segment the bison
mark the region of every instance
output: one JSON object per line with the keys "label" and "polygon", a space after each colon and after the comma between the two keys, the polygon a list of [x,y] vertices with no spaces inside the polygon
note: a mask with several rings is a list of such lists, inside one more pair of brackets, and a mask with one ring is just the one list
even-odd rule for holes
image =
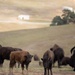
{"label": "bison", "polygon": [[38,56],[37,55],[36,53],[34,56],[34,61],[39,61],[40,60]]}
{"label": "bison", "polygon": [[72,47],[70,51],[72,55],[70,56],[72,57],[64,57],[61,62],[61,65],[68,65],[72,67],[72,69],[73,67],[75,72],[75,46],[73,47]]}
{"label": "bison", "polygon": [[71,50],[72,56],[71,54],[69,65],[74,68],[74,72],[75,70],[75,45]]}
{"label": "bison", "polygon": [[64,57],[61,62],[61,65],[65,65],[63,66],[69,65],[70,59],[70,57]]}
{"label": "bison", "polygon": [[10,53],[13,51],[22,51],[22,49],[18,48],[8,47],[4,47],[0,46],[0,65],[2,66],[4,62],[5,58],[6,60],[10,60]]}
{"label": "bison", "polygon": [[26,51],[13,51],[15,52],[11,52],[10,57],[10,66],[9,64],[10,69],[9,74],[13,74],[12,70],[13,72],[13,68],[16,62],[19,62],[21,65],[22,70],[22,74],[24,75],[24,65],[26,65],[26,70],[28,70],[29,63],[30,63],[33,56],[28,52]]}
{"label": "bison", "polygon": [[49,70],[50,70],[51,75],[53,75],[52,70],[52,66],[54,59],[54,55],[53,51],[48,50],[44,53],[43,58],[40,59],[43,61],[44,71],[44,75],[47,75],[47,73],[48,71],[48,74],[49,75]]}
{"label": "bison", "polygon": [[53,62],[54,64],[57,60],[58,62],[58,66],[60,69],[61,60],[63,59],[64,55],[64,50],[56,44],[51,48],[49,49],[54,52],[54,62]]}

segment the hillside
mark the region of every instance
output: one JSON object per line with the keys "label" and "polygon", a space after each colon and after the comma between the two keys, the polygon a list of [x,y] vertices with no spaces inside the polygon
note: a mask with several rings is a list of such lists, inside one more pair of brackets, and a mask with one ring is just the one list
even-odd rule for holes
{"label": "hillside", "polygon": [[[56,26],[50,26],[50,22],[54,16],[63,14],[62,13],[62,7],[65,6],[70,6],[74,8],[75,8],[75,0],[0,0],[0,45],[5,46],[20,48],[22,48],[24,50],[29,51],[32,55],[37,54],[41,59],[45,51],[50,49],[54,44],[57,44],[64,49],[65,55],[65,56],[69,56],[71,55],[70,50],[74,45],[75,47],[75,24]],[[53,66],[53,75],[75,75],[75,73],[71,67],[69,66],[64,67],[60,68],[57,67],[57,63],[56,63],[54,68]],[[40,67],[38,63],[38,62],[32,60],[32,61],[29,66],[29,73],[28,75],[44,75],[44,71],[42,66]],[[9,71],[9,61],[4,60],[3,68],[0,68],[0,75],[8,75]],[[28,21],[21,21],[16,17],[21,14],[25,14],[30,15],[30,20]],[[21,67],[19,68],[14,68],[14,75],[23,75],[21,74],[22,72]],[[27,75],[25,70],[25,75]]]}
{"label": "hillside", "polygon": [[64,50],[66,54],[66,55],[70,56],[70,52],[71,46],[72,48],[75,44],[75,25],[66,25],[62,26],[53,26],[46,28],[34,29],[20,30],[15,31],[3,32],[0,33],[0,44],[4,46],[9,46],[22,48],[23,50],[27,50],[31,52],[36,54],[36,53],[40,55],[38,56],[42,56],[42,54],[43,54],[45,50],[47,50],[55,44],[57,44],[61,46]]}
{"label": "hillside", "polygon": [[53,17],[57,15],[61,15],[62,11],[62,7],[65,6],[70,6],[74,8],[75,8],[75,0],[65,0],[67,1],[63,0],[0,0],[0,20],[15,20],[16,21],[17,20],[17,16],[20,14],[27,14],[31,16],[30,19],[30,21],[47,21],[47,22],[51,21]]}

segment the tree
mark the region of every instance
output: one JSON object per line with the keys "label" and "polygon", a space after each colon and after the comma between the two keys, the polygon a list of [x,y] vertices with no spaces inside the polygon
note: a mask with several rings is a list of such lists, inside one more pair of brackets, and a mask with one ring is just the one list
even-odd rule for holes
{"label": "tree", "polygon": [[52,24],[50,25],[62,25],[64,23],[60,16],[55,16],[52,21]]}

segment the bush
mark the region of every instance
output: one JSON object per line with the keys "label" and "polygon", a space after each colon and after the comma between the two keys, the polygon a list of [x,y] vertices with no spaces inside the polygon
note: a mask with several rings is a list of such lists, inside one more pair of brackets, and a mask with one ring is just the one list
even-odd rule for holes
{"label": "bush", "polygon": [[[75,13],[73,12],[67,11],[68,13],[64,13],[63,20],[67,22],[68,23],[72,22],[75,23]],[[65,11],[65,12],[66,12],[66,11]]]}
{"label": "bush", "polygon": [[62,20],[60,16],[57,16],[53,18],[51,25],[63,25],[64,23],[63,18]]}

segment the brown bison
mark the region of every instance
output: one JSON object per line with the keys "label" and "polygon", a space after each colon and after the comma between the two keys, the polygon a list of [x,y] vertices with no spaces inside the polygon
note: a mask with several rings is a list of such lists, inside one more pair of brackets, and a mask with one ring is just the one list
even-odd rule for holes
{"label": "brown bison", "polygon": [[[43,58],[40,59],[43,61],[44,71],[44,75],[47,75],[48,74],[49,75],[49,70],[50,70],[51,75],[53,75],[52,70],[52,66],[54,59],[54,55],[53,51],[48,50],[44,53]],[[48,73],[47,73],[47,72],[48,72]]]}
{"label": "brown bison", "polygon": [[22,49],[18,48],[8,47],[4,47],[0,46],[0,65],[2,66],[4,62],[5,58],[6,60],[10,60],[10,53],[13,51],[22,51]]}
{"label": "brown bison", "polygon": [[33,56],[28,52],[26,51],[13,51],[15,52],[11,52],[10,57],[10,63],[9,67],[10,67],[9,75],[12,74],[13,74],[13,68],[16,62],[19,62],[21,65],[22,70],[22,74],[24,74],[24,65],[26,65],[26,69],[28,70],[29,63],[30,63]]}
{"label": "brown bison", "polygon": [[54,64],[57,60],[58,62],[58,67],[60,67],[61,61],[63,59],[64,55],[64,50],[56,44],[51,48],[49,49],[54,52]]}
{"label": "brown bison", "polygon": [[69,65],[70,59],[70,57],[63,57],[62,61],[61,62],[61,66],[64,65],[64,66]]}
{"label": "brown bison", "polygon": [[40,60],[38,56],[37,55],[36,53],[34,56],[34,61],[39,61]]}

